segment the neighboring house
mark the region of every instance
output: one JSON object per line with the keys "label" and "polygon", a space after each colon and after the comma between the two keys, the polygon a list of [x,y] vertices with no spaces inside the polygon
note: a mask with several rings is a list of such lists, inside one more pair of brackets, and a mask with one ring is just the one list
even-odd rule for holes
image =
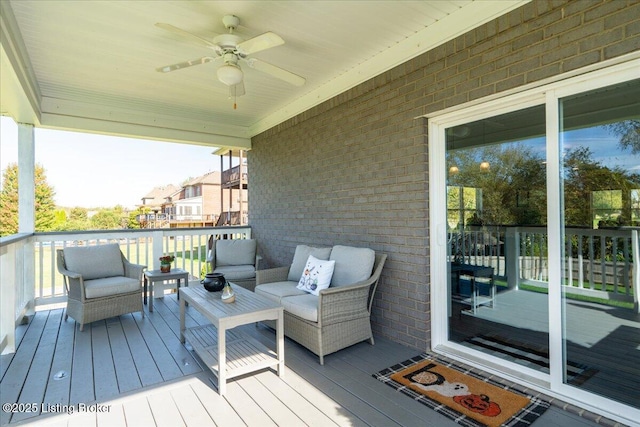
{"label": "neighboring house", "polygon": [[[140,216],[140,220],[150,228],[163,227],[202,227],[220,225],[230,225],[228,218],[233,218],[232,225],[246,224],[246,213],[247,206],[246,171],[243,175],[244,188],[239,192],[239,184],[240,180],[237,173],[238,165],[222,172],[214,171],[189,180],[180,187],[172,185],[164,187],[157,187],[144,197],[142,207],[147,207],[151,209],[150,214]],[[237,221],[236,218],[245,218],[244,222]],[[221,177],[226,181],[221,185]],[[245,215],[240,215],[241,207]]]}
{"label": "neighboring house", "polygon": [[147,211],[147,213],[138,215],[138,220],[142,227],[149,228],[161,227],[168,219],[170,212],[165,211],[165,207],[171,196],[177,192],[180,188],[170,183],[169,185],[156,187],[141,199],[143,203],[137,207]]}
{"label": "neighboring house", "polygon": [[214,171],[192,179],[183,184],[182,188],[170,197],[170,203],[165,207],[171,210],[171,216],[170,227],[177,227],[214,226],[217,218],[220,214],[221,203],[220,202],[220,172]]}
{"label": "neighboring house", "polygon": [[[243,150],[235,150],[223,149],[216,152],[220,156],[222,173],[221,178],[222,191],[221,196],[222,203],[221,214],[216,224],[217,226],[232,225],[243,225],[248,224],[248,186],[247,151]],[[225,156],[227,161],[225,166]]]}

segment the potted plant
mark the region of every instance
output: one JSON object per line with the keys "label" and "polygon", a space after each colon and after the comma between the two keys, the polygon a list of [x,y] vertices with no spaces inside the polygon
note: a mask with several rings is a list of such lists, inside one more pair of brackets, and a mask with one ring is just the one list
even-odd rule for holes
{"label": "potted plant", "polygon": [[160,264],[160,269],[162,273],[166,273],[170,272],[171,268],[171,264],[174,260],[176,258],[172,255],[166,255],[159,258],[161,265]]}

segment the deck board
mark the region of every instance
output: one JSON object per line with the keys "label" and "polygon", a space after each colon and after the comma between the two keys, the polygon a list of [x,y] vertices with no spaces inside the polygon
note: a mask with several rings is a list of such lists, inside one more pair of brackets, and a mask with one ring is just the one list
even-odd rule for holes
{"label": "deck board", "polygon": [[[42,393],[43,371],[49,370],[43,401],[66,404],[79,402],[98,403],[109,408],[108,412],[64,414],[50,413],[31,418],[23,416],[11,418],[9,427],[27,425],[129,426],[133,425],[240,426],[414,426],[455,427],[455,423],[373,378],[372,373],[419,354],[418,350],[399,345],[383,338],[377,338],[375,347],[364,342],[325,357],[325,366],[319,365],[317,357],[293,341],[285,339],[286,370],[281,378],[271,368],[230,380],[225,397],[217,393],[215,376],[207,369],[202,369],[200,359],[179,342],[179,303],[173,294],[156,300],[153,313],[125,315],[87,325],[84,332],[79,332],[73,320],[64,321],[62,310],[38,312],[28,325],[20,326],[21,342],[14,357],[2,359],[9,364],[0,384],[0,390],[15,388],[14,392],[2,397],[3,401],[35,398]],[[553,406],[535,425],[573,427],[596,424]],[[241,326],[243,331],[271,349],[275,347],[275,332],[262,324]],[[205,325],[209,322],[195,310],[187,308],[188,325]],[[21,395],[20,391],[29,376],[36,386],[34,390]],[[51,376],[60,370],[69,370],[70,376],[60,381],[52,381]],[[30,372],[36,361],[41,367]],[[3,426],[10,420],[4,413]]]}
{"label": "deck board", "polygon": [[143,386],[147,386],[158,383],[163,382],[163,377],[157,365],[152,363],[153,359],[152,355],[147,346],[141,332],[138,328],[136,322],[132,316],[122,316],[122,329],[125,333],[124,337],[131,352],[132,359],[139,378],[139,383]]}
{"label": "deck board", "polygon": [[122,393],[141,388],[142,384],[140,380],[137,367],[135,364],[133,354],[138,352],[132,350],[129,346],[125,337],[122,324],[121,319],[106,320],[108,338],[112,356],[114,363],[114,367],[118,382],[119,393]]}
{"label": "deck board", "polygon": [[169,381],[181,377],[184,373],[179,365],[165,345],[157,331],[148,320],[143,319],[133,318],[143,338],[146,347],[164,381]]}
{"label": "deck board", "polygon": [[[55,380],[57,374],[63,373],[67,377],[71,375],[73,364],[73,354],[75,334],[75,328],[68,325],[61,319],[58,331],[58,336],[50,374],[54,381],[49,381],[44,398],[44,402],[50,404],[68,404],[70,396],[71,384],[69,380]],[[63,310],[59,309],[60,315],[63,316]]]}
{"label": "deck board", "polygon": [[170,392],[168,392],[153,394],[147,397],[147,399],[150,408],[153,414],[156,426],[161,427],[180,427],[185,426],[178,408]]}
{"label": "deck board", "polygon": [[73,360],[70,383],[70,398],[68,403],[73,404],[95,400],[92,348],[91,343],[92,339],[91,332],[91,325],[87,325],[84,332],[79,332],[75,323],[71,318],[67,321],[63,321],[61,328],[70,328],[76,332],[74,342]]}
{"label": "deck board", "polygon": [[[24,382],[23,389],[20,395],[18,402],[27,404],[43,401],[50,373],[61,316],[61,312],[49,312],[48,316],[35,353],[32,361],[32,365]],[[14,415],[16,421],[32,417],[34,413],[28,413],[18,413]]]}
{"label": "deck board", "polygon": [[[103,400],[115,396],[119,393],[118,379],[116,375],[116,370],[108,336],[106,321],[93,322],[91,329],[93,364],[93,370],[95,397],[98,400]],[[119,356],[117,357],[126,357],[126,355]],[[86,330],[88,325],[84,325]]]}
{"label": "deck board", "polygon": [[[2,403],[9,402],[19,402],[19,396],[25,382],[41,336],[48,316],[47,312],[36,313],[29,325],[24,325],[21,327],[26,328],[26,332],[20,346],[17,348],[15,356],[11,362],[11,369],[7,370],[0,383],[0,397]],[[0,424],[4,425],[8,423],[12,415],[4,411],[0,411]]]}

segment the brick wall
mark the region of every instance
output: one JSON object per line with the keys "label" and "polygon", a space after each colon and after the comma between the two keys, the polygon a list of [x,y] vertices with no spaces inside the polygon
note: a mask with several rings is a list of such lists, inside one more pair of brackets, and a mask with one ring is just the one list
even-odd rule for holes
{"label": "brick wall", "polygon": [[428,179],[427,121],[416,117],[638,50],[640,45],[640,1],[603,1],[534,1],[354,88],[253,138],[253,149],[247,157],[252,180],[249,188],[250,222],[266,266],[290,264],[296,244],[365,246],[389,255],[374,302],[372,319],[374,332],[421,350],[430,348]]}

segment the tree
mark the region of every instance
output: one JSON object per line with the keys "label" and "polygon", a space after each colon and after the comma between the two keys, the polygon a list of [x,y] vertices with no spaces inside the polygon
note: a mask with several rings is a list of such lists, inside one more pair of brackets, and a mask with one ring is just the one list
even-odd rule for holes
{"label": "tree", "polygon": [[18,229],[18,186],[17,165],[11,163],[5,170],[3,174],[3,186],[0,195],[0,236],[5,236],[17,233]]}
{"label": "tree", "polygon": [[[583,226],[594,227],[594,222],[592,208],[598,208],[602,210],[603,206],[597,206],[599,200],[594,198],[594,192],[617,190],[620,194],[619,215],[615,221],[616,225],[632,225],[632,190],[640,188],[640,175],[617,167],[610,168],[593,159],[593,154],[588,147],[579,147],[572,150],[568,150],[565,155],[564,166],[564,189],[565,221],[568,226]],[[605,218],[605,222],[611,223],[611,218]]]}
{"label": "tree", "polygon": [[139,215],[146,214],[150,212],[150,208],[146,207],[138,207],[136,210],[129,213],[128,220],[127,228],[132,229],[141,229],[141,224],[139,219]]}
{"label": "tree", "polygon": [[[517,224],[532,225],[543,224],[546,220],[546,184],[544,159],[527,144],[515,143],[506,145],[472,148],[450,152],[447,161],[449,165],[454,165],[459,169],[456,174],[450,175],[448,185],[465,187],[465,191],[478,189],[477,198],[465,197],[466,201],[474,199],[476,203],[475,207],[465,206],[465,210],[478,209],[482,211],[477,213],[486,225]],[[479,166],[482,161],[486,161],[491,167],[483,169]]]}
{"label": "tree", "polygon": [[104,230],[113,229],[118,229],[122,228],[121,221],[121,215],[114,210],[107,209],[103,209],[91,217],[91,223],[94,229],[100,229]]}
{"label": "tree", "polygon": [[70,210],[66,223],[58,231],[66,231],[87,230],[91,229],[91,222],[89,221],[87,209],[79,207],[75,207]]}
{"label": "tree", "polygon": [[[3,174],[3,185],[0,195],[0,235],[10,235],[18,232],[18,206],[19,200],[18,166],[15,162],[8,165]],[[35,231],[50,231],[54,228],[56,221],[55,206],[54,197],[55,193],[53,188],[47,182],[44,168],[40,165],[35,165]]]}
{"label": "tree", "polygon": [[606,125],[603,125],[612,133],[617,134],[620,138],[618,143],[621,149],[631,149],[631,154],[635,154],[640,153],[640,120],[632,120],[624,120]]}
{"label": "tree", "polygon": [[53,229],[55,231],[59,231],[63,230],[67,221],[67,215],[64,209],[57,209],[55,212],[55,223]]}
{"label": "tree", "polygon": [[55,193],[54,189],[47,182],[44,168],[40,165],[36,165],[35,170],[35,221],[36,219],[35,231],[41,232],[50,231],[54,229],[56,222],[56,208],[54,199]]}

